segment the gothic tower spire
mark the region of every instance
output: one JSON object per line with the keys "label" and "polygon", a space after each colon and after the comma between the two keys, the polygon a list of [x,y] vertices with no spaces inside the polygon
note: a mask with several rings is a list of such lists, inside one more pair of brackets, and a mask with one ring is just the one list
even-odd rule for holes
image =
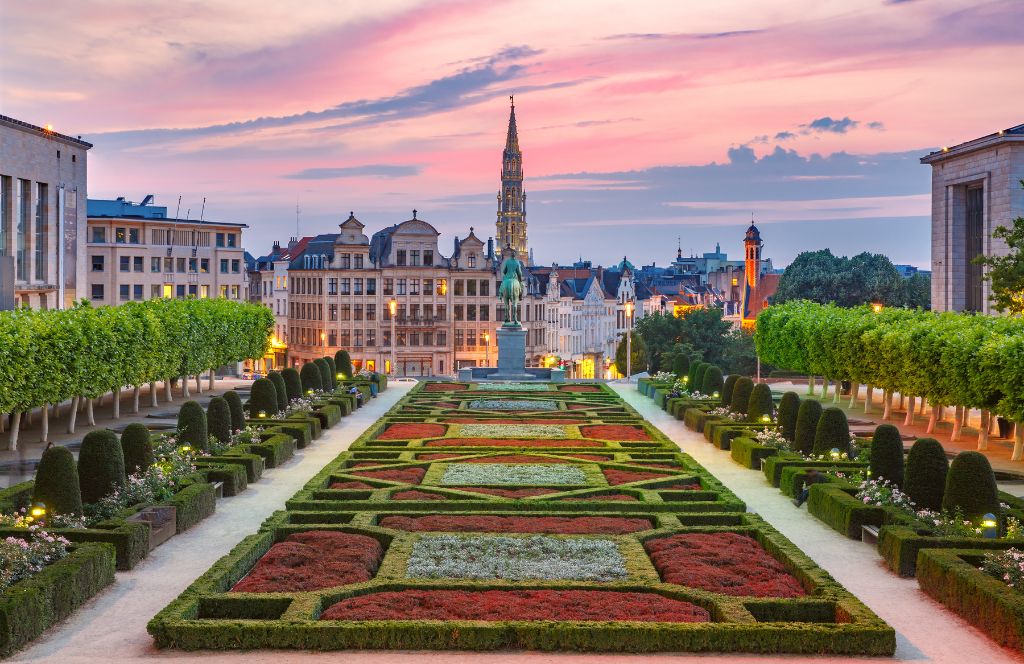
{"label": "gothic tower spire", "polygon": [[501,177],[501,188],[498,193],[498,204],[496,228],[496,235],[500,249],[509,246],[515,250],[520,260],[527,262],[530,258],[527,237],[526,206],[526,195],[523,189],[522,154],[519,145],[514,103],[514,99],[510,97],[511,106],[505,147],[503,153]]}

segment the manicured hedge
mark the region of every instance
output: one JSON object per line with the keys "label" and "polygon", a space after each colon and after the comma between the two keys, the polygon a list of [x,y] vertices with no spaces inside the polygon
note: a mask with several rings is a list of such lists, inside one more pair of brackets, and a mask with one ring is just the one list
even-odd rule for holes
{"label": "manicured hedge", "polygon": [[887,525],[882,527],[879,532],[878,549],[889,568],[900,576],[914,577],[920,551],[928,549],[975,549],[998,550],[1010,548],[1024,548],[1024,540],[970,538],[966,537],[940,537],[929,534],[922,523],[909,520],[910,525]]}
{"label": "manicured hedge", "polygon": [[778,448],[762,445],[758,443],[755,439],[743,436],[739,436],[732,439],[730,443],[730,454],[733,460],[749,469],[760,470],[762,460],[776,455],[780,452]]}

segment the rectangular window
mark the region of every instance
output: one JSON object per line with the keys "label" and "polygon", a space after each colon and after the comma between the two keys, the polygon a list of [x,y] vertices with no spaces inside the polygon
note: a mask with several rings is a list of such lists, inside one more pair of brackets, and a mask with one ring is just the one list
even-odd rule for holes
{"label": "rectangular window", "polygon": [[240,293],[241,293],[239,285],[232,285],[231,288],[231,297],[236,300],[240,298]]}
{"label": "rectangular window", "polygon": [[436,309],[435,320],[443,321],[446,320],[446,306],[443,304],[437,304]]}
{"label": "rectangular window", "polygon": [[351,295],[351,278],[340,278],[340,295]]}
{"label": "rectangular window", "polygon": [[351,304],[342,304],[340,307],[340,321],[347,321],[351,320]]}
{"label": "rectangular window", "polygon": [[368,278],[366,281],[366,295],[376,295],[376,290],[377,280],[374,278]]}
{"label": "rectangular window", "polygon": [[92,272],[103,272],[105,267],[105,257],[101,255],[93,255],[92,258]]}
{"label": "rectangular window", "polygon": [[43,282],[47,277],[47,260],[48,256],[47,237],[48,195],[48,185],[43,183],[37,183],[37,196],[35,210],[35,279]]}
{"label": "rectangular window", "polygon": [[480,280],[479,287],[479,296],[489,296],[489,288],[490,280]]}
{"label": "rectangular window", "polygon": [[364,256],[361,254],[354,254],[354,269],[364,269]]}
{"label": "rectangular window", "polygon": [[420,346],[420,336],[418,332],[410,332],[409,335],[409,346]]}
{"label": "rectangular window", "polygon": [[366,345],[371,347],[376,345],[376,330],[373,328],[366,328]]}
{"label": "rectangular window", "polygon": [[129,235],[128,239],[128,243],[133,244],[140,244],[140,230],[137,228],[129,228],[128,231]]}
{"label": "rectangular window", "polygon": [[396,250],[396,265],[401,266],[406,266],[406,250]]}
{"label": "rectangular window", "polygon": [[91,287],[91,299],[94,300],[100,301],[104,299],[104,284],[93,284]]}
{"label": "rectangular window", "polygon": [[397,306],[396,316],[398,320],[402,321],[406,320],[407,316],[406,309],[406,305],[402,304]]}
{"label": "rectangular window", "polygon": [[983,286],[983,266],[974,263],[972,259],[983,254],[984,250],[984,207],[983,186],[971,186],[966,189],[965,229],[966,233],[965,258],[965,297],[964,310],[982,312],[984,307]]}
{"label": "rectangular window", "polygon": [[210,294],[210,286],[205,284],[201,286],[200,298],[209,298]]}
{"label": "rectangular window", "polygon": [[455,342],[455,346],[458,350],[464,347],[464,331],[461,329],[456,329],[454,334]]}
{"label": "rectangular window", "polygon": [[423,266],[433,266],[433,250],[423,250]]}
{"label": "rectangular window", "polygon": [[414,303],[409,305],[409,316],[411,319],[420,320],[420,308],[419,304]]}
{"label": "rectangular window", "polygon": [[419,279],[409,279],[409,295],[419,295],[419,291],[420,281]]}
{"label": "rectangular window", "polygon": [[231,261],[231,269],[232,273],[240,273],[240,260],[235,259]]}
{"label": "rectangular window", "polygon": [[228,273],[228,267],[229,263],[228,259],[220,259],[220,273],[224,274]]}
{"label": "rectangular window", "polygon": [[477,292],[477,280],[470,279],[472,280],[467,280],[466,285],[467,290],[466,293],[467,296],[476,296]]}
{"label": "rectangular window", "polygon": [[454,296],[461,296],[465,293],[464,284],[464,280],[460,279],[456,279],[454,285]]}
{"label": "rectangular window", "polygon": [[489,321],[489,305],[483,304],[479,306],[479,321]]}
{"label": "rectangular window", "polygon": [[161,257],[151,257],[151,272],[155,273],[159,273],[161,270]]}
{"label": "rectangular window", "polygon": [[179,257],[175,259],[176,273],[186,273],[186,259],[183,257]]}
{"label": "rectangular window", "polygon": [[467,320],[472,321],[477,321],[477,306],[474,304],[468,304],[467,307]]}
{"label": "rectangular window", "polygon": [[351,254],[345,253],[340,254],[340,269],[351,269]]}
{"label": "rectangular window", "polygon": [[115,242],[119,244],[125,243],[127,239],[127,235],[126,228],[122,227],[115,228]]}
{"label": "rectangular window", "polygon": [[225,247],[225,233],[216,233],[215,239],[216,247]]}
{"label": "rectangular window", "polygon": [[161,286],[162,285],[158,284],[151,285],[151,290],[150,297],[154,299],[161,297]]}
{"label": "rectangular window", "polygon": [[391,347],[391,336],[389,330],[383,330],[382,333],[382,346],[387,347]]}
{"label": "rectangular window", "polygon": [[27,265],[28,261],[27,248],[27,235],[29,231],[31,184],[29,180],[18,179],[17,224],[15,231],[15,246],[16,280],[27,281],[28,277]]}
{"label": "rectangular window", "polygon": [[365,306],[365,319],[368,321],[374,321],[376,309],[374,305],[367,303]]}
{"label": "rectangular window", "polygon": [[447,279],[437,279],[436,295],[441,296],[446,295],[447,291]]}
{"label": "rectangular window", "polygon": [[476,336],[476,331],[471,329],[466,331],[466,343],[467,347],[471,347],[475,348],[477,339]]}
{"label": "rectangular window", "polygon": [[163,265],[164,265],[164,272],[169,273],[173,272],[173,258],[165,257]]}
{"label": "rectangular window", "polygon": [[363,321],[363,304],[353,304],[353,320],[358,321]]}
{"label": "rectangular window", "polygon": [[188,284],[188,295],[191,297],[196,297],[198,294],[198,284]]}
{"label": "rectangular window", "polygon": [[93,227],[91,230],[91,243],[106,243],[106,227]]}
{"label": "rectangular window", "polygon": [[340,343],[341,347],[346,348],[351,347],[351,331],[347,329],[342,329],[340,332]]}
{"label": "rectangular window", "polygon": [[198,259],[194,258],[190,258],[188,262],[188,271],[191,273],[198,273]]}
{"label": "rectangular window", "polygon": [[119,272],[129,272],[131,268],[130,267],[130,256],[119,256]]}
{"label": "rectangular window", "polygon": [[338,291],[338,278],[328,278],[328,295],[337,295]]}
{"label": "rectangular window", "polygon": [[362,329],[354,329],[353,332],[353,345],[357,347],[363,347],[363,333]]}
{"label": "rectangular window", "polygon": [[133,271],[140,273],[144,272],[144,256],[134,256],[133,259]]}
{"label": "rectangular window", "polygon": [[135,284],[137,285],[133,285],[133,299],[140,300],[144,299],[144,286],[140,284]]}
{"label": "rectangular window", "polygon": [[397,347],[403,347],[407,345],[406,334],[404,331],[397,331]]}
{"label": "rectangular window", "polygon": [[423,342],[423,346],[433,346],[433,336],[432,332],[423,332],[422,335]]}
{"label": "rectangular window", "polygon": [[445,331],[438,331],[436,334],[437,340],[435,345],[443,347],[447,345],[447,340],[446,342],[447,337]]}
{"label": "rectangular window", "polygon": [[338,304],[328,304],[328,320],[333,322],[338,320]]}
{"label": "rectangular window", "polygon": [[363,295],[363,278],[354,278],[354,288],[353,293],[356,295]]}
{"label": "rectangular window", "polygon": [[385,278],[383,282],[383,295],[394,295],[394,280],[390,278]]}
{"label": "rectangular window", "polygon": [[454,307],[454,321],[460,321],[464,320],[464,305],[460,304],[456,304]]}
{"label": "rectangular window", "polygon": [[475,254],[473,254],[469,256],[468,261],[468,267],[473,268],[475,268],[477,263],[477,258]]}
{"label": "rectangular window", "polygon": [[209,273],[209,258],[201,258],[200,261],[200,273],[205,274]]}
{"label": "rectangular window", "polygon": [[407,295],[407,279],[398,279],[397,295]]}
{"label": "rectangular window", "polygon": [[433,279],[423,279],[422,284],[422,293],[425,295],[430,295],[433,291]]}
{"label": "rectangular window", "polygon": [[426,320],[432,320],[432,312],[433,308],[431,304],[424,304],[423,307],[423,318]]}
{"label": "rectangular window", "polygon": [[126,284],[121,284],[119,287],[119,298],[122,302],[130,299],[130,286]]}
{"label": "rectangular window", "polygon": [[230,248],[237,248],[237,235],[233,233],[226,234],[227,246]]}
{"label": "rectangular window", "polygon": [[328,333],[327,340],[327,344],[330,346],[337,346],[337,330],[332,330]]}
{"label": "rectangular window", "polygon": [[410,266],[420,266],[420,250],[412,250],[409,252],[410,260]]}

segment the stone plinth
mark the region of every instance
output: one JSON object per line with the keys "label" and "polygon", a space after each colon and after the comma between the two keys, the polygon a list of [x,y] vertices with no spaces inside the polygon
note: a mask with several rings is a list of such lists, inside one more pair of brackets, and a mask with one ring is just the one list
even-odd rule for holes
{"label": "stone plinth", "polygon": [[496,380],[535,380],[535,377],[527,373],[525,369],[526,361],[526,346],[527,330],[520,326],[502,326],[497,330],[498,358],[498,365],[497,372],[489,374],[486,378]]}

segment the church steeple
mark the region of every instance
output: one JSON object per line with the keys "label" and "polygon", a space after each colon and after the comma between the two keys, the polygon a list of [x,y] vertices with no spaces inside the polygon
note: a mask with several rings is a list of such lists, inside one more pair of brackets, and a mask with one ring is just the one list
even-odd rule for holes
{"label": "church steeple", "polygon": [[503,153],[501,176],[501,188],[497,194],[498,206],[496,228],[496,236],[500,249],[510,245],[517,253],[519,259],[525,262],[530,259],[527,237],[526,208],[526,195],[523,189],[522,154],[519,145],[514,103],[514,99],[510,97],[511,106],[505,147]]}

